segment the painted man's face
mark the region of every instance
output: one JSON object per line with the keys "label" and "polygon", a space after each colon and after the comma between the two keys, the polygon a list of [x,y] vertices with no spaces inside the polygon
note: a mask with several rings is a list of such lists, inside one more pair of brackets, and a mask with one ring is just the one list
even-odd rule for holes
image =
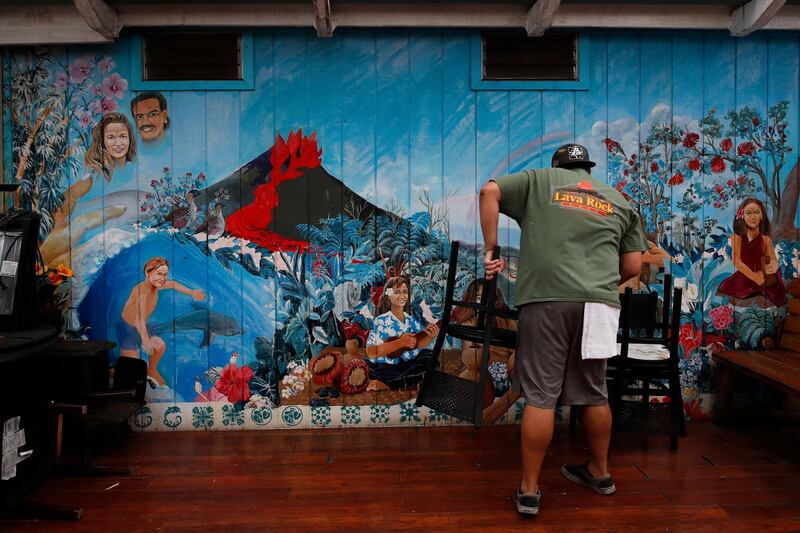
{"label": "painted man's face", "polygon": [[163,265],[151,271],[147,274],[147,278],[148,282],[157,288],[163,287],[167,280],[168,269],[168,265]]}
{"label": "painted man's face", "polygon": [[155,140],[159,138],[164,134],[165,126],[168,120],[168,114],[167,110],[162,110],[158,99],[154,98],[149,98],[133,104],[133,117],[135,121],[137,129],[142,140],[147,142]]}

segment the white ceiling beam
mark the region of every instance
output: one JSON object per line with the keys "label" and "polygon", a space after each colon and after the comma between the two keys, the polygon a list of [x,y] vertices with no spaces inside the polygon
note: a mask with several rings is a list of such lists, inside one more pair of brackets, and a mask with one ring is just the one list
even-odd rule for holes
{"label": "white ceiling beam", "polygon": [[536,0],[534,4],[527,13],[525,24],[525,28],[528,36],[533,37],[541,36],[551,27],[557,10],[560,4],[560,0]]}
{"label": "white ceiling beam", "polygon": [[86,22],[88,26],[104,37],[110,39],[116,39],[122,26],[116,12],[103,0],[72,0],[75,6]]}
{"label": "white ceiling beam", "polygon": [[152,5],[138,4],[123,4],[115,6],[125,27],[208,26],[275,27],[314,27],[315,22],[314,11],[305,4],[290,3],[292,4],[159,4],[156,10]]}
{"label": "white ceiling beam", "polygon": [[[331,14],[331,29],[347,27],[358,28],[493,28],[524,29],[531,4],[494,4],[422,3],[410,4],[336,4],[336,12]],[[162,4],[156,9],[148,4],[115,4],[119,23],[124,27],[289,27],[316,28],[315,10],[305,2],[286,4]],[[727,5],[653,5],[571,4],[559,5],[552,22],[552,28],[606,28],[720,30],[729,30],[731,11]],[[74,6],[32,4],[24,6],[0,4],[0,45],[61,44],[110,42],[111,40],[92,30]],[[772,30],[800,30],[800,5],[786,5],[762,27]]]}
{"label": "white ceiling beam", "polygon": [[729,30],[732,36],[745,36],[765,26],[785,4],[786,0],[751,0],[737,8],[731,13]]}
{"label": "white ceiling beam", "polygon": [[315,27],[318,37],[331,37],[333,33],[334,27],[331,14],[330,0],[313,0],[315,16]]}
{"label": "white ceiling beam", "polygon": [[23,7],[19,6],[1,5],[0,10],[0,45],[68,44],[73,43],[107,43],[113,41],[88,27],[85,21],[78,11],[72,5],[56,5],[50,6],[32,5]]}

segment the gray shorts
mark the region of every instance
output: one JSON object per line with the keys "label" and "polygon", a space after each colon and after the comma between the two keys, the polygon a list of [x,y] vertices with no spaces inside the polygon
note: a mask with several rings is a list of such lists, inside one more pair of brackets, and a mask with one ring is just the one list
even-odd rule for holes
{"label": "gray shorts", "polygon": [[520,393],[528,405],[540,408],[554,408],[560,397],[562,405],[605,405],[607,401],[606,372],[606,359],[583,360],[581,354],[584,302],[542,302],[524,305],[520,307],[517,334],[518,347],[516,354],[513,381],[514,390]]}

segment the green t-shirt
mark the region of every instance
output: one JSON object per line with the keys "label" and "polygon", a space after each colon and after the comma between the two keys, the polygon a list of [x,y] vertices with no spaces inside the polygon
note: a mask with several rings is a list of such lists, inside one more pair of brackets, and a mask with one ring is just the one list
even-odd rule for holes
{"label": "green t-shirt", "polygon": [[515,220],[521,228],[520,248],[515,299],[517,305],[534,302],[561,301],[601,302],[619,306],[618,288],[619,280],[619,257],[622,252],[646,251],[647,245],[642,233],[638,215],[618,191],[580,169],[549,168],[524,171],[495,179],[501,191],[500,211]]}

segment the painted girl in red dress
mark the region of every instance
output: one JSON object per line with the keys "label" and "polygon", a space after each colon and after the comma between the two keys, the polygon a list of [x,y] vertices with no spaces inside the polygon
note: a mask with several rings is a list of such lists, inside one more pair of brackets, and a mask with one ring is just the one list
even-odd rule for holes
{"label": "painted girl in red dress", "polygon": [[747,198],[737,211],[733,226],[734,234],[732,238],[733,260],[736,270],[733,275],[723,281],[718,288],[718,294],[728,295],[732,300],[764,296],[776,306],[786,305],[786,291],[780,275],[778,262],[770,235],[770,225],[764,204],[759,199]]}

